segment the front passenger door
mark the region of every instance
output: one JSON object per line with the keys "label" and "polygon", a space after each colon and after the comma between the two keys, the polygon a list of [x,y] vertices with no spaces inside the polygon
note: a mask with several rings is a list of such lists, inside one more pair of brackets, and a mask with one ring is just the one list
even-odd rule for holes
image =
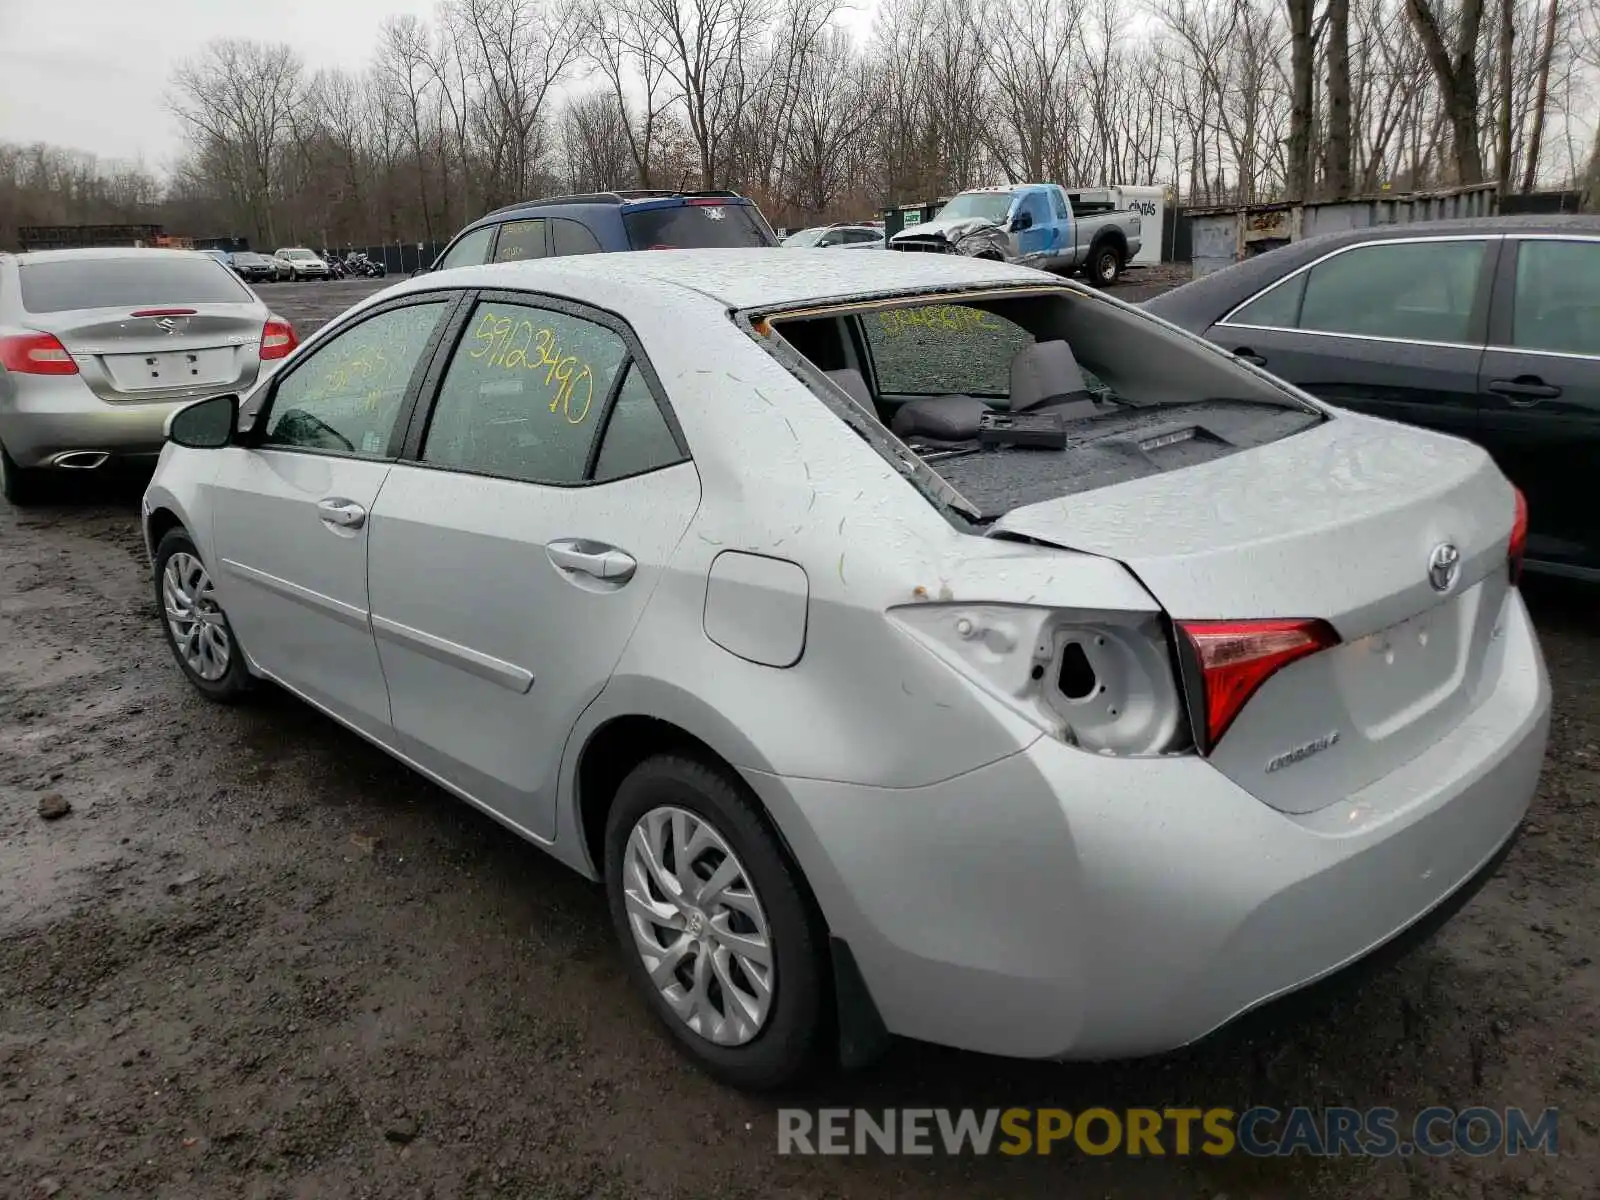
{"label": "front passenger door", "polygon": [[274,380],[244,444],[227,447],[211,488],[218,583],[231,623],[251,661],[263,672],[360,729],[378,733],[389,723],[388,696],[368,620],[367,559],[370,515],[403,439],[406,415],[454,297],[417,295],[362,316],[288,365]]}

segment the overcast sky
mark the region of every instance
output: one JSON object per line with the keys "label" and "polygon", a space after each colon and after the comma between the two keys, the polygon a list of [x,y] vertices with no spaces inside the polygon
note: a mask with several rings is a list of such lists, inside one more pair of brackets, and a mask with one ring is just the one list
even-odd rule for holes
{"label": "overcast sky", "polygon": [[171,70],[214,38],[227,36],[291,43],[310,68],[341,66],[358,70],[367,64],[380,22],[388,15],[408,12],[431,16],[436,0],[0,0],[0,141],[44,141],[112,158],[142,161],[153,170],[164,170],[179,152],[179,128],[163,103]]}
{"label": "overcast sky", "polygon": [[[151,171],[164,172],[180,153],[180,128],[164,105],[172,69],[216,37],[233,37],[289,43],[312,70],[323,67],[365,68],[370,58],[379,26],[387,16],[408,12],[429,18],[437,0],[0,0],[0,141],[27,143],[43,141],[109,158],[140,162]],[[855,11],[842,14],[844,23],[864,30],[870,22],[873,0],[852,0]]]}

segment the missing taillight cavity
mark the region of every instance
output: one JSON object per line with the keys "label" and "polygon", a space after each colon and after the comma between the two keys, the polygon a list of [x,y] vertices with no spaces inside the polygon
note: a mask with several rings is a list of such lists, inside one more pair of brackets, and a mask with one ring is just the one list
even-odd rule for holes
{"label": "missing taillight cavity", "polygon": [[923,602],[889,611],[897,624],[969,681],[1061,741],[1091,752],[1119,756],[1150,756],[1185,752],[1191,744],[1162,618],[1154,612],[1059,609],[1021,605]]}
{"label": "missing taillight cavity", "polygon": [[1313,619],[1178,622],[1178,627],[1187,643],[1189,663],[1198,677],[1192,705],[1196,739],[1204,753],[1212,751],[1252,696],[1276,673],[1295,661],[1339,643],[1338,633],[1325,621]]}
{"label": "missing taillight cavity", "polygon": [[1062,694],[1069,700],[1082,700],[1094,694],[1099,685],[1097,675],[1081,643],[1075,641],[1070,643],[1063,649],[1058,682]]}

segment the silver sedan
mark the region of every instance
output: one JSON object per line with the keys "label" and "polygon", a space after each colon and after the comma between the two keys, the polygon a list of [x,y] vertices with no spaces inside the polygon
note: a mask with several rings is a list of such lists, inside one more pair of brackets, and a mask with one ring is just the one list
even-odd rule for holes
{"label": "silver sedan", "polygon": [[296,343],[293,327],[275,316],[228,267],[206,252],[156,249],[87,249],[0,256],[0,490],[12,503],[25,503],[42,473],[94,470],[117,458],[155,458],[162,446],[165,420],[177,407],[195,397],[248,388],[256,382],[262,364],[284,359]]}
{"label": "silver sedan", "polygon": [[605,887],[631,980],[675,1041],[718,1077],[749,1088],[781,1085],[829,1054],[857,1062],[892,1033],[1010,1057],[1105,1058],[1180,1046],[1453,910],[1494,868],[1529,806],[1546,744],[1550,685],[1517,583],[1527,526],[1521,499],[1484,452],[1469,443],[1336,410],[1119,301],[1027,269],[955,256],[756,250],[589,256],[446,270],[390,287],[319,332],[264,385],[180,411],[143,506],[155,588],[178,667],[202,694],[226,702],[271,679]]}

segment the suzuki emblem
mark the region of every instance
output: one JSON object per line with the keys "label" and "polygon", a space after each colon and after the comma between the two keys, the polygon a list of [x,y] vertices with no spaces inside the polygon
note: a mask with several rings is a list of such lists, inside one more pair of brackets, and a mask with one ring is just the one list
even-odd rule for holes
{"label": "suzuki emblem", "polygon": [[1456,583],[1460,569],[1460,554],[1458,549],[1453,543],[1445,542],[1436,546],[1431,553],[1428,562],[1428,580],[1434,591],[1441,593],[1448,592]]}
{"label": "suzuki emblem", "polygon": [[171,316],[163,317],[156,321],[157,326],[163,330],[168,335],[173,335],[176,331],[177,327],[177,323]]}

